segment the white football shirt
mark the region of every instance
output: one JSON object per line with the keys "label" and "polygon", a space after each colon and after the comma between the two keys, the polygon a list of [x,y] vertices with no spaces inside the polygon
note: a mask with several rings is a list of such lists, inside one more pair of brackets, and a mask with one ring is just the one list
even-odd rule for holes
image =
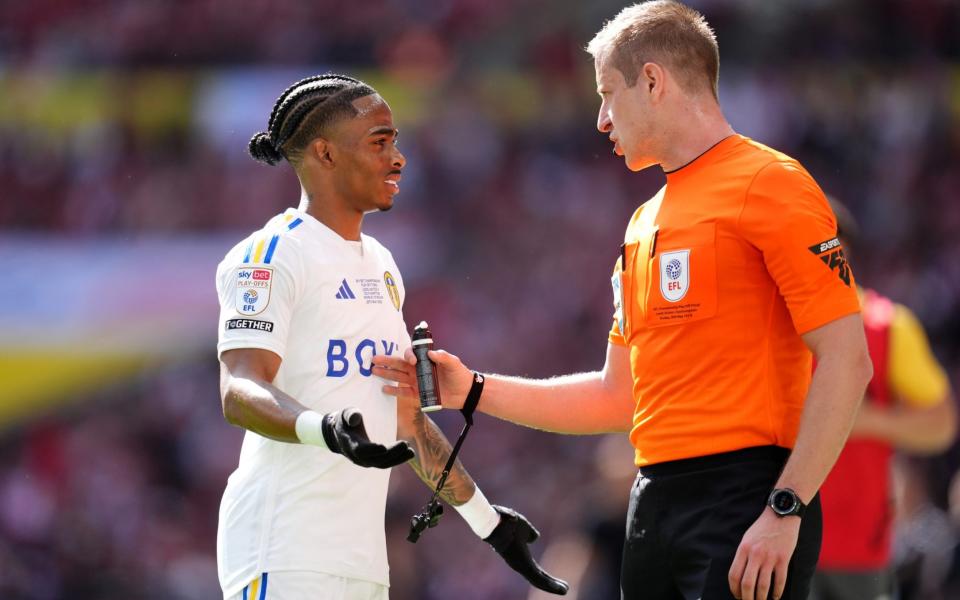
{"label": "white football shirt", "polygon": [[[361,410],[370,439],[388,445],[397,440],[396,400],[381,391],[382,381],[372,375],[371,357],[376,354],[402,354],[410,343],[402,316],[403,284],[391,253],[372,237],[363,235],[360,242],[348,242],[314,218],[293,208],[269,221],[266,226],[231,249],[217,269],[217,289],[221,305],[218,353],[237,348],[261,348],[275,353],[283,359],[273,385],[321,414],[352,406]],[[247,430],[244,438],[237,470],[229,478],[220,509],[217,547],[219,580],[226,596],[235,594],[261,573],[279,570],[314,571],[389,585],[384,522],[389,470],[358,467],[342,456],[318,447],[273,441]]]}

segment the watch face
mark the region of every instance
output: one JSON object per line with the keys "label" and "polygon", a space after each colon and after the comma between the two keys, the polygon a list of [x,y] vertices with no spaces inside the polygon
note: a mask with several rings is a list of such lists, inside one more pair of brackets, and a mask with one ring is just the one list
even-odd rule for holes
{"label": "watch face", "polygon": [[794,495],[786,491],[779,491],[773,495],[772,502],[773,509],[782,514],[791,512],[797,506],[797,500]]}

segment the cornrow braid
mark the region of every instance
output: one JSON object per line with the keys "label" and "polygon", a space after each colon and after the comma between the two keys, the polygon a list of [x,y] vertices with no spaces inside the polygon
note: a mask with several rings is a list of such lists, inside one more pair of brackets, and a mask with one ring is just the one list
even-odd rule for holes
{"label": "cornrow braid", "polygon": [[[285,117],[271,129],[274,140],[278,147],[282,147],[290,138],[300,124],[307,113],[319,103],[332,102],[338,95],[348,91],[335,81],[318,81],[306,85],[284,101],[277,112]],[[334,92],[325,98],[312,93],[321,90]]]}
{"label": "cornrow braid", "polygon": [[342,75],[329,73],[303,79],[286,88],[277,100],[271,112],[266,132],[259,132],[251,138],[248,149],[254,159],[272,166],[284,159],[292,163],[298,163],[306,146],[321,133],[324,127],[337,118],[345,116],[354,116],[358,113],[351,103],[358,98],[377,93],[373,88],[359,80]]}
{"label": "cornrow braid", "polygon": [[270,116],[268,123],[268,129],[272,129],[274,125],[275,119],[279,109],[290,94],[295,90],[307,84],[323,80],[336,80],[347,81],[355,83],[363,83],[358,80],[342,75],[327,73],[329,74],[317,75],[308,77],[294,83],[284,90],[276,102]]}
{"label": "cornrow braid", "polygon": [[268,122],[268,130],[273,128],[277,113],[279,108],[290,94],[299,87],[303,85],[324,79],[325,75],[316,75],[302,79],[294,83],[285,89],[275,103],[270,115]]}

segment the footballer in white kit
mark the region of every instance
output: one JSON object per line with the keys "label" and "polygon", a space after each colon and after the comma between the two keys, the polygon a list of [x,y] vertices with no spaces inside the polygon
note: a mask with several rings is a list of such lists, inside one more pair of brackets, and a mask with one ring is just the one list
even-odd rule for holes
{"label": "footballer in white kit", "polygon": [[[229,478],[220,508],[217,548],[219,578],[225,599],[245,600],[387,598],[389,582],[384,524],[389,468],[406,461],[429,486],[435,486],[451,449],[448,441],[415,401],[383,392],[385,380],[373,374],[372,356],[402,356],[411,343],[402,316],[404,287],[392,253],[360,230],[364,213],[391,208],[405,160],[396,145],[397,134],[388,104],[368,85],[346,76],[327,74],[299,81],[283,92],[270,115],[268,130],[253,137],[249,151],[255,159],[272,165],[285,160],[293,166],[303,188],[300,206],[277,216],[229,251],[217,270],[216,282],[220,305],[218,353],[221,363],[221,396],[226,421],[246,429],[237,470]],[[539,535],[526,519],[511,509],[490,505],[458,461],[440,494],[503,559],[534,586],[562,595],[567,585],[544,572],[531,557],[527,546]]]}
{"label": "footballer in white kit", "polygon": [[[390,251],[365,234],[359,242],[347,241],[310,216],[291,209],[230,251],[217,270],[217,285],[221,306],[219,352],[239,348],[263,348],[283,359],[273,384],[312,410],[325,414],[344,408],[346,403],[359,409],[370,438],[383,442],[397,441],[397,411],[395,399],[381,392],[383,381],[371,375],[370,360],[374,354],[402,353],[410,345],[401,312],[404,287]],[[336,454],[307,445],[276,442],[249,431],[245,435],[238,468],[231,476],[222,502],[218,546],[222,581],[228,594],[242,588],[257,575],[277,568],[326,572],[389,585],[383,525],[389,470],[362,468]],[[319,515],[338,515],[334,520]]]}

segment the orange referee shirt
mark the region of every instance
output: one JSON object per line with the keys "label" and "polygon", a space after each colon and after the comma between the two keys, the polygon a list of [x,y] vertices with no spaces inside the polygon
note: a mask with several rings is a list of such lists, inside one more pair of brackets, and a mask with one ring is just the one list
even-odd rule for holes
{"label": "orange referee shirt", "polygon": [[616,314],[609,342],[629,347],[635,409],[630,437],[638,466],[764,445],[794,446],[811,372],[812,357],[800,335],[860,309],[853,278],[836,237],[836,221],[821,189],[796,160],[742,136],[733,134],[687,165],[667,175],[667,185],[633,214],[613,277]]}

